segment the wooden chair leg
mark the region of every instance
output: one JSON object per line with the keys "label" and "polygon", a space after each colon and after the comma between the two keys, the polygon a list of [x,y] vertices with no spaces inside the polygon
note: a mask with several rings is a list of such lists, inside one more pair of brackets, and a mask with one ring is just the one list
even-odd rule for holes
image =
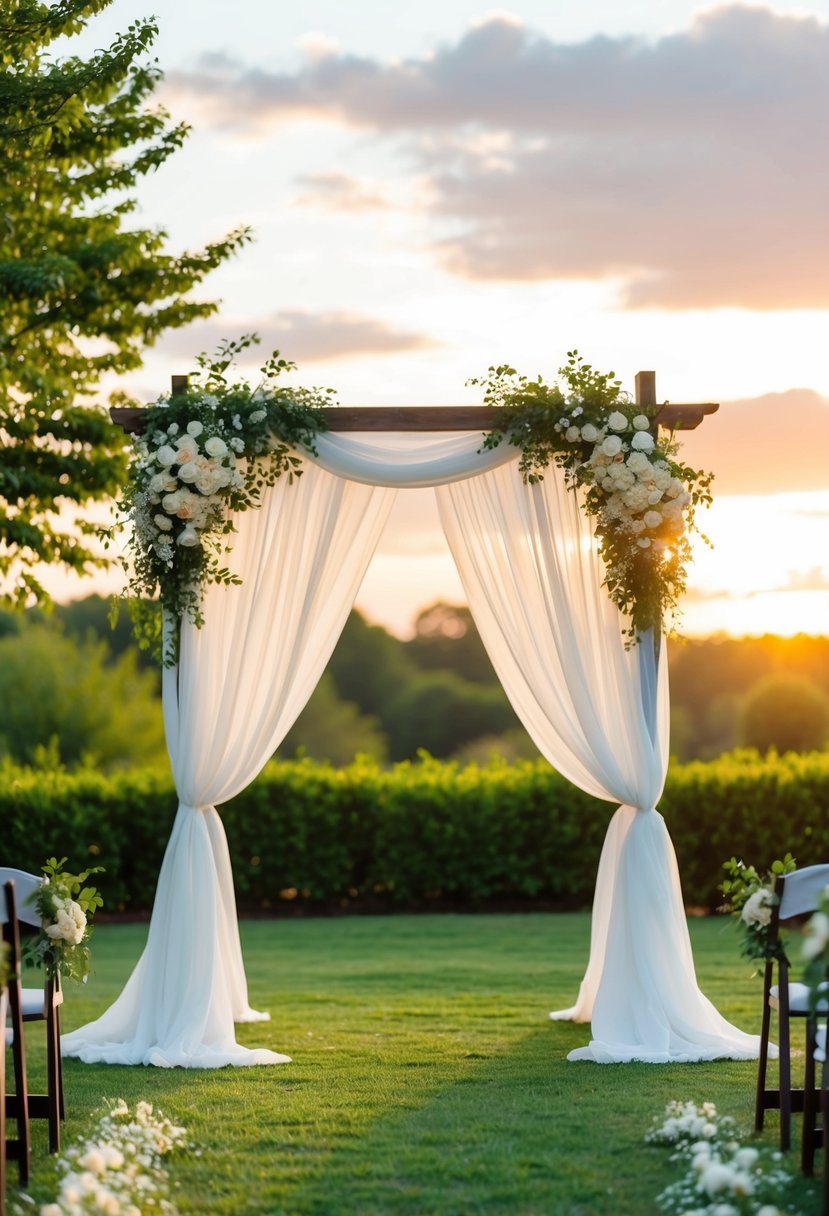
{"label": "wooden chair leg", "polygon": [[65,1108],[63,1084],[62,1061],[60,1046],[60,1039],[61,1035],[60,1026],[59,1008],[55,1007],[55,1027],[56,1049],[57,1075],[57,1089],[59,1105],[59,1117],[61,1121],[65,1121]]}
{"label": "wooden chair leg", "polygon": [[60,1107],[59,1084],[59,1042],[56,1031],[56,1020],[51,1013],[47,1018],[46,1026],[47,1032],[47,1100],[49,1135],[49,1152],[58,1153],[60,1149]]}
{"label": "wooden chair leg", "polygon": [[803,1117],[801,1143],[801,1169],[804,1175],[811,1176],[813,1172],[816,1147],[816,1133],[819,1104],[819,1096],[816,1091],[815,1066],[814,1054],[816,1049],[816,1022],[814,1018],[808,1017],[806,1027],[806,1056],[804,1072]]}
{"label": "wooden chair leg", "polygon": [[791,1147],[791,1122],[792,1106],[790,1040],[790,1028],[787,1013],[781,1006],[778,1017],[779,1033],[779,1059],[780,1143],[781,1151],[788,1152]]}
{"label": "wooden chair leg", "polygon": [[771,1011],[768,998],[768,984],[764,984],[764,1004],[761,1028],[755,1113],[755,1130],[758,1134],[763,1130],[766,1105],[765,1097],[768,1061],[768,1053],[770,1029],[770,1019]]}
{"label": "wooden chair leg", "polygon": [[7,1014],[7,994],[4,989],[0,994],[0,1032],[2,1032],[2,1041],[0,1055],[0,1216],[5,1216],[6,1168],[6,1118],[5,1109],[6,1087],[5,1083],[6,1057],[5,1030]]}
{"label": "wooden chair leg", "polygon": [[821,1216],[829,1216],[829,1019],[827,1025],[826,1054],[822,1069],[822,1083],[820,1093],[820,1099],[822,1115],[823,1139],[823,1182]]}
{"label": "wooden chair leg", "polygon": [[30,1174],[30,1149],[29,1104],[22,1017],[20,1016],[19,997],[15,998],[14,990],[12,985],[9,1000],[12,1014],[11,1019],[13,1032],[12,1051],[15,1094],[6,1096],[6,1115],[15,1117],[17,1125],[17,1139],[14,1146],[18,1164],[20,1186],[27,1187]]}

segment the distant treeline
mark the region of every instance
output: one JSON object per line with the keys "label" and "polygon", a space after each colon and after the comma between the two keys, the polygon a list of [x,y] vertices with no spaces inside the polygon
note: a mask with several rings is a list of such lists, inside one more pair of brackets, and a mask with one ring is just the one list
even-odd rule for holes
{"label": "distant treeline", "polygon": [[[496,752],[508,760],[538,756],[498,683],[467,608],[438,603],[419,614],[412,639],[403,641],[352,613],[320,685],[278,752],[283,758],[301,754],[340,765],[363,752],[384,763],[413,759],[423,749],[439,759],[484,760]],[[163,736],[158,698],[158,675],[149,659],[134,647],[126,612],[122,612],[114,630],[109,627],[109,603],[96,596],[57,607],[51,616],[0,614],[0,752],[21,763],[78,765],[84,756],[108,770],[163,758]],[[672,751],[679,760],[708,759],[739,746],[801,751],[823,749],[829,736],[829,637],[790,637],[669,641],[672,712]]]}

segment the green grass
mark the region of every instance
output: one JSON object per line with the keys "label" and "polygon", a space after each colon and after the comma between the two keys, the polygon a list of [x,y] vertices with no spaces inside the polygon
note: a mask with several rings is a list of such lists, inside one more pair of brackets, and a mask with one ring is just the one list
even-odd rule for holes
{"label": "green grass", "polygon": [[[668,1099],[712,1100],[747,1129],[752,1123],[755,1064],[731,1062],[671,1066],[570,1064],[565,1054],[589,1039],[589,1027],[548,1021],[549,1009],[572,1003],[586,960],[589,925],[587,915],[440,915],[246,922],[242,933],[252,1004],[272,1011],[271,1023],[238,1027],[239,1040],[288,1053],[294,1063],[276,1067],[199,1071],[89,1066],[70,1059],[64,1064],[68,1112],[65,1143],[88,1130],[104,1098],[147,1099],[187,1127],[200,1152],[171,1160],[181,1212],[307,1216],[473,1216],[641,1216],[655,1211],[654,1197],[677,1174],[664,1151],[644,1146],[643,1135]],[[760,984],[739,957],[731,923],[714,919],[691,922],[700,985],[725,1015],[746,1030],[759,1029]],[[93,944],[94,975],[87,988],[67,991],[64,1030],[98,1015],[116,995],[143,946],[145,926],[99,926]],[[44,1199],[49,1180],[44,1127],[37,1126],[33,1193]],[[798,1178],[791,1191],[805,1213],[818,1210],[815,1185]],[[771,1114],[763,1140],[773,1145],[777,1118]]]}

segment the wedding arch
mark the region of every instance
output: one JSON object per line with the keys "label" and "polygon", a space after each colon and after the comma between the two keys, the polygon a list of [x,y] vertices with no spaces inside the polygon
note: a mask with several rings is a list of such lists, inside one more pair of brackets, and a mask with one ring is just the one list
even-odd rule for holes
{"label": "wedding arch", "polygon": [[[330,432],[316,436],[316,456],[303,455],[303,475],[291,485],[283,477],[263,491],[261,509],[238,514],[228,570],[240,583],[206,588],[202,627],[183,622],[176,664],[163,670],[163,711],[179,807],[161,869],[146,947],[122,994],[99,1019],[63,1037],[62,1053],[89,1062],[195,1067],[282,1063],[290,1057],[237,1044],[233,1024],[268,1019],[250,1007],[241,951],[228,846],[217,808],[253,780],[302,711],[328,661],[350,611],[398,488],[435,486],[441,521],[477,626],[504,690],[541,753],[569,780],[596,797],[619,804],[609,825],[598,869],[588,965],[574,1006],[549,1016],[593,1024],[591,1041],[568,1058],[601,1062],[658,1062],[757,1057],[758,1041],[726,1022],[697,986],[674,851],[663,819],[656,809],[664,785],[668,755],[668,689],[665,647],[656,629],[629,645],[619,610],[606,594],[594,529],[557,467],[530,485],[518,474],[518,451],[507,444],[482,451],[480,435],[492,426],[489,407],[336,408],[329,411]],[[655,373],[636,376],[636,402],[663,427],[689,430],[718,408],[713,404],[656,406]],[[128,430],[141,429],[141,411],[113,410],[113,418]],[[409,434],[405,448],[387,441],[389,431]]]}

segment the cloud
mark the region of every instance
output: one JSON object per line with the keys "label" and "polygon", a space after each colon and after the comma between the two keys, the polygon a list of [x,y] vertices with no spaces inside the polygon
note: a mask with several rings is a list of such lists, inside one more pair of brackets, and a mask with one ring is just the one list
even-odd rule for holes
{"label": "cloud", "polygon": [[715,7],[695,17],[687,30],[652,42],[633,38],[595,37],[577,44],[560,44],[531,32],[513,18],[494,15],[427,56],[387,63],[333,51],[292,74],[268,72],[214,57],[196,72],[171,75],[169,87],[204,100],[217,126],[260,129],[308,116],[386,135],[426,182],[436,255],[451,271],[471,279],[614,279],[626,305],[671,308],[738,306],[756,309],[818,307],[829,305],[829,243],[825,240],[829,190],[829,159],[825,155],[825,117],[829,109],[829,26],[812,17],[782,16],[760,6]]}
{"label": "cloud", "polygon": [[680,435],[682,457],[693,466],[708,468],[715,473],[714,492],[716,496],[820,490],[828,488],[827,455],[829,451],[829,401],[811,390],[797,389],[756,398],[722,403],[718,413],[706,419],[700,429]]}
{"label": "cloud", "polygon": [[377,318],[345,311],[315,313],[296,309],[281,311],[264,318],[236,320],[212,320],[199,322],[168,335],[157,347],[168,355],[180,354],[190,359],[201,350],[212,351],[231,334],[258,332],[262,343],[249,349],[240,362],[258,367],[271,350],[278,349],[288,358],[300,364],[347,358],[389,354],[440,346],[438,340],[427,334],[396,329]]}
{"label": "cloud", "polygon": [[307,187],[306,192],[297,199],[298,204],[317,206],[327,210],[339,212],[362,212],[389,208],[391,204],[381,191],[370,182],[366,182],[340,171],[330,171],[312,174],[299,178],[300,185]]}

